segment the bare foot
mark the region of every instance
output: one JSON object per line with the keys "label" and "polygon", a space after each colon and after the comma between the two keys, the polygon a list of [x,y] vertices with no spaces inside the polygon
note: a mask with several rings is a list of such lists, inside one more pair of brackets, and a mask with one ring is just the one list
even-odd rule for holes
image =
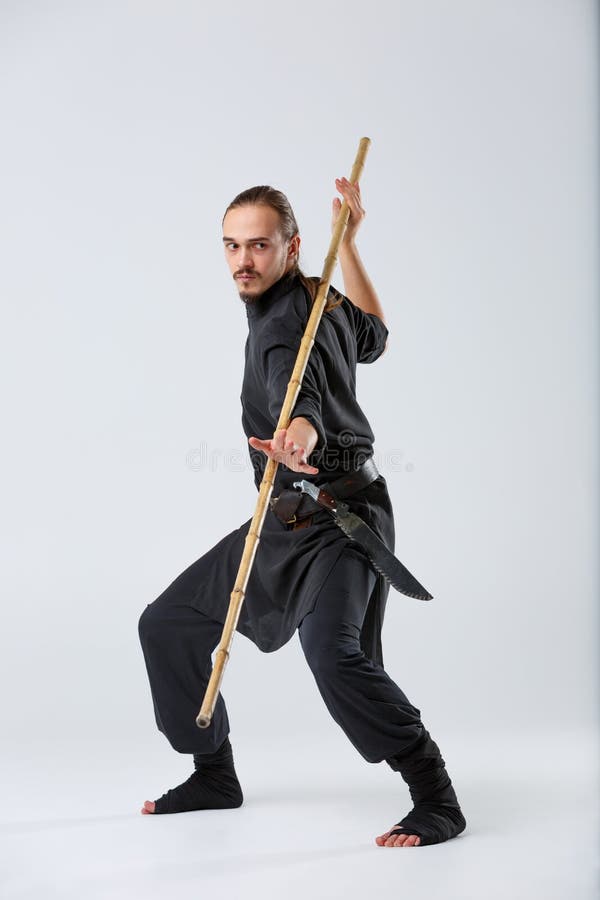
{"label": "bare foot", "polygon": [[385,846],[389,847],[398,846],[418,846],[420,843],[420,838],[418,835],[400,834],[393,835],[390,837],[391,832],[398,826],[394,826],[389,831],[380,836],[375,839],[378,846]]}
{"label": "bare foot", "polygon": [[145,801],[144,806],[141,810],[141,813],[146,815],[154,813],[155,809],[155,801]]}

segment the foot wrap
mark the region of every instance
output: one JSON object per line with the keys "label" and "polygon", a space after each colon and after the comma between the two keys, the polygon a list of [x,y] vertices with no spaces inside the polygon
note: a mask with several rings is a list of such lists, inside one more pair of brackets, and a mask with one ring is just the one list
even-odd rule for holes
{"label": "foot wrap", "polygon": [[420,845],[440,843],[456,836],[465,829],[466,823],[438,747],[426,730],[418,742],[408,753],[398,754],[385,760],[392,769],[400,772],[403,779],[408,785],[414,807],[391,831],[390,835],[413,834],[420,836]]}
{"label": "foot wrap", "polygon": [[162,795],[155,803],[154,814],[185,812],[204,809],[216,809],[235,808],[242,805],[243,795],[234,767],[232,748],[228,736],[219,749],[213,754],[193,754],[195,771],[186,781]]}

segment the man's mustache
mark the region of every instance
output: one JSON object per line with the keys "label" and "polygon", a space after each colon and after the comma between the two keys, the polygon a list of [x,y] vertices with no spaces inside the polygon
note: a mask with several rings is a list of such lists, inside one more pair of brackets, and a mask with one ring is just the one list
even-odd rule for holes
{"label": "man's mustache", "polygon": [[252,275],[258,278],[258,274],[255,270],[248,268],[238,270],[234,274],[234,279],[241,275]]}

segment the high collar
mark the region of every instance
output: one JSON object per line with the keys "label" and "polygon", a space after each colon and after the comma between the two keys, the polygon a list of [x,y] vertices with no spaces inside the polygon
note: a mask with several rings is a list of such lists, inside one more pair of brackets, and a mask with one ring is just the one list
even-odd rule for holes
{"label": "high collar", "polygon": [[290,292],[296,284],[298,280],[297,274],[293,272],[286,273],[252,303],[245,304],[247,316],[248,320],[259,318],[265,315],[275,302],[280,299],[283,295]]}

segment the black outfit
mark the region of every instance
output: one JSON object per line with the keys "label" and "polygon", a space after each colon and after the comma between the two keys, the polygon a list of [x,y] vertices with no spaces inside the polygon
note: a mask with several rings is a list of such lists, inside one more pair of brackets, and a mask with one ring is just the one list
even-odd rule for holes
{"label": "black outfit", "polygon": [[[387,761],[395,769],[397,759],[422,744],[425,732],[419,712],[383,670],[381,631],[389,585],[372,567],[364,552],[337,527],[326,509],[314,515],[308,527],[297,529],[280,521],[268,508],[236,629],[267,653],[284,645],[298,628],[301,645],[327,708],[361,755],[369,762]],[[209,729],[199,729],[194,722],[212,669],[211,653],[218,644],[251,519],[247,520],[181,573],[140,616],[139,632],[150,682],[157,725],[177,752],[212,755],[222,748],[230,730],[224,698],[219,694]],[[374,362],[383,352],[388,331],[381,318],[364,312],[332,288],[331,295],[342,303],[322,316],[292,416],[305,416],[317,430],[318,442],[308,461],[320,469],[317,475],[298,474],[279,464],[272,496],[302,477],[320,485],[355,469],[373,453],[374,434],[356,399],[356,364]],[[242,424],[246,436],[272,437],[310,310],[309,296],[296,275],[285,275],[253,304],[247,306],[248,332],[242,390]],[[345,500],[394,551],[394,517],[385,479],[381,476]],[[261,482],[267,457],[249,447],[257,489]],[[171,800],[163,800],[164,811],[173,811]]]}
{"label": "black outfit", "polygon": [[[376,577],[366,557],[349,545],[342,552],[321,586],[313,610],[304,617],[299,628],[301,646],[329,711],[362,756],[369,762],[379,762],[415,742],[423,730],[419,713],[379,664],[367,657],[360,647],[359,639],[366,605]],[[229,723],[223,695],[219,692],[209,729],[198,729],[195,720],[212,670],[211,655],[221,637],[223,624],[200,612],[191,601],[190,587],[193,583],[193,571],[185,582],[176,582],[146,608],[140,619],[139,628],[151,686],[157,724],[175,750],[184,753],[210,753],[216,751],[229,733]]]}
{"label": "black outfit", "polygon": [[[355,396],[356,364],[373,362],[383,351],[389,330],[376,315],[367,315],[344,297],[341,305],[322,316],[292,416],[304,416],[314,425],[320,438],[308,462],[320,469],[316,476],[305,476],[278,465],[272,496],[302,477],[319,485],[357,467],[373,453],[374,434]],[[312,527],[295,531],[281,522],[270,508],[266,514],[237,629],[265,652],[276,651],[290,639],[306,614],[312,610],[320,588],[344,549],[353,544],[335,524],[327,511],[315,515]],[[248,330],[241,398],[244,435],[268,438],[273,435],[310,310],[308,297],[297,277],[284,276],[247,309]],[[224,622],[250,522],[250,517],[181,574],[169,589],[184,590],[192,606],[217,621]],[[393,552],[395,539],[393,513],[385,479],[381,475],[375,482],[352,496],[352,506]],[[381,632],[389,584],[378,574],[370,596],[360,643],[366,655],[382,664]],[[257,489],[261,482],[268,458],[248,445]]]}

